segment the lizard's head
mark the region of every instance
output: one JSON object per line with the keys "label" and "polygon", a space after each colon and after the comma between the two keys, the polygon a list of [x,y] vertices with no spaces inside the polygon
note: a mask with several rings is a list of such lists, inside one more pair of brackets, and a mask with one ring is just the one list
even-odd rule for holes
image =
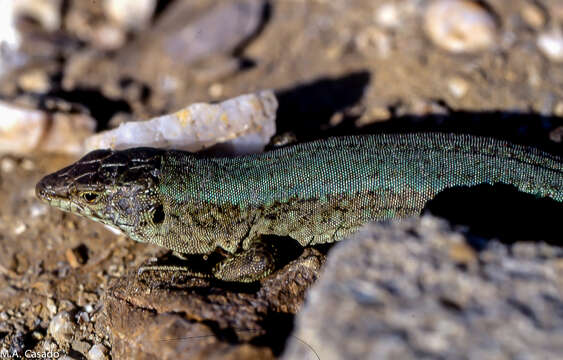
{"label": "lizard's head", "polygon": [[157,191],[162,151],[148,148],[137,148],[122,151],[100,150],[92,151],[75,163],[56,172],[46,176],[36,185],[36,195],[42,200],[53,206],[68,212],[75,213],[96,221],[119,228],[127,233],[131,233],[133,229],[139,225],[143,226],[150,222],[156,223],[161,218],[163,209],[157,198]]}

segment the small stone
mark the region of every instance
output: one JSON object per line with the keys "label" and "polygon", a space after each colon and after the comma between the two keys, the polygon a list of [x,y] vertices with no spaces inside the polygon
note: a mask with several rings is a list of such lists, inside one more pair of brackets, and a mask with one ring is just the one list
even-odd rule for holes
{"label": "small stone", "polygon": [[535,4],[530,2],[525,4],[521,9],[520,14],[522,18],[526,23],[526,24],[535,29],[538,29],[544,26],[546,22],[546,16],[544,12],[540,7]]}
{"label": "small stone", "polygon": [[33,171],[35,168],[35,164],[32,160],[28,159],[24,159],[21,164],[21,166],[24,170],[29,171]]}
{"label": "small stone", "polygon": [[107,359],[107,355],[106,357],[107,350],[105,346],[101,344],[96,344],[88,351],[87,358],[89,360],[103,360]]}
{"label": "small stone", "polygon": [[83,325],[89,322],[90,322],[90,318],[87,312],[83,311],[81,312],[79,312],[76,317],[79,325]]}
{"label": "small stone", "polygon": [[401,24],[401,15],[397,4],[390,2],[383,4],[377,8],[374,15],[375,21],[378,25],[384,28],[393,29],[399,27]]}
{"label": "small stone", "polygon": [[51,321],[48,328],[48,331],[60,347],[65,346],[71,342],[75,331],[75,326],[71,319],[70,313],[63,311],[55,316]]}
{"label": "small stone", "polygon": [[553,112],[555,116],[559,117],[563,117],[563,101],[560,101],[555,105],[554,112]]}
{"label": "small stone", "polygon": [[329,121],[329,125],[333,127],[337,126],[337,125],[341,124],[344,119],[344,115],[343,112],[339,111],[336,111],[331,117]]}
{"label": "small stone", "polygon": [[216,99],[221,97],[223,95],[224,89],[223,85],[218,83],[213,83],[209,88],[209,94],[211,97]]}
{"label": "small stone", "polygon": [[474,263],[477,259],[476,251],[465,242],[458,242],[451,245],[448,250],[448,255],[454,262],[462,264],[469,264]]}
{"label": "small stone", "polygon": [[118,49],[123,46],[126,40],[126,34],[122,29],[117,27],[113,25],[104,24],[96,28],[92,36],[93,45],[98,48],[104,50],[114,50]]}
{"label": "small stone", "polygon": [[47,1],[43,0],[19,0],[14,2],[16,4],[15,11],[18,16],[24,15],[30,17],[38,22],[45,29],[49,31],[54,31],[60,28],[61,20],[61,8],[62,0],[51,0]]}
{"label": "small stone", "polygon": [[74,340],[71,345],[72,349],[84,355],[87,355],[91,347],[90,344],[84,341]]}
{"label": "small stone", "polygon": [[140,30],[146,27],[149,23],[156,8],[156,0],[105,0],[103,3],[103,7],[108,17],[120,26],[132,30]]}
{"label": "small stone", "polygon": [[13,233],[16,235],[21,235],[22,233],[26,231],[27,227],[25,223],[19,222],[14,226]]}
{"label": "small stone", "polygon": [[482,7],[475,2],[464,0],[438,0],[432,2],[426,10],[424,17],[424,29],[428,37],[432,40],[434,44],[445,50],[455,53],[464,53],[481,51],[491,47],[495,44],[496,30],[495,22],[492,16]]}
{"label": "small stone", "polygon": [[3,158],[0,163],[0,168],[2,172],[6,173],[10,173],[14,170],[16,166],[16,162],[12,158],[6,157],[7,158]]}
{"label": "small stone", "polygon": [[355,123],[356,127],[360,127],[368,125],[387,120],[392,117],[391,111],[387,107],[379,106],[374,106],[364,113]]}
{"label": "small stone", "polygon": [[375,51],[379,57],[384,58],[389,57],[392,47],[391,40],[388,34],[374,26],[369,27],[360,32],[355,39],[355,43],[357,48],[363,53],[371,53]]}
{"label": "small stone", "polygon": [[469,88],[469,84],[463,79],[459,77],[454,77],[449,79],[447,84],[450,91],[456,98],[461,98],[466,95],[467,92]]}
{"label": "small stone", "polygon": [[540,34],[537,39],[537,45],[541,52],[550,60],[554,62],[563,62],[563,33],[558,28],[554,28],[546,32]]}
{"label": "small stone", "polygon": [[556,143],[559,143],[563,142],[563,126],[560,126],[556,128],[549,133],[549,139],[552,141]]}
{"label": "small stone", "polygon": [[50,89],[50,84],[48,74],[44,70],[38,69],[32,69],[34,70],[27,71],[20,75],[17,81],[20,88],[25,91],[35,93],[42,94],[47,93]]}
{"label": "small stone", "polygon": [[49,297],[46,301],[45,306],[49,312],[49,313],[51,316],[55,315],[57,311],[57,307],[54,301],[50,298]]}

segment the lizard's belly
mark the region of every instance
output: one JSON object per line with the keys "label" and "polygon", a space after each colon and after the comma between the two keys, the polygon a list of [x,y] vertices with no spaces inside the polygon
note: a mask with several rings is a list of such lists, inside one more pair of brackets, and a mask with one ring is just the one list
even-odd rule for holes
{"label": "lizard's belly", "polygon": [[281,236],[288,236],[296,240],[303,246],[327,243],[338,241],[353,232],[366,223],[371,221],[405,217],[419,214],[424,205],[424,199],[420,194],[403,192],[399,194],[385,193],[374,191],[367,191],[350,195],[342,194],[328,196],[322,199],[291,199],[283,203],[277,203],[256,209],[256,219],[250,231],[249,238],[264,234],[269,234]]}

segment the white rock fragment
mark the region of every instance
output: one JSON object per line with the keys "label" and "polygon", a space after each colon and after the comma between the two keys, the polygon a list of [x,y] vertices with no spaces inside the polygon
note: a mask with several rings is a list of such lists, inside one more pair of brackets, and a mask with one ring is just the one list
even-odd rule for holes
{"label": "white rock fragment", "polygon": [[176,112],[145,121],[123,123],[116,129],[104,132],[90,137],[86,142],[87,151],[99,148],[123,149],[132,147],[145,146],[180,149],[195,152],[212,146],[219,143],[228,143],[221,145],[231,146],[235,154],[261,152],[275,131],[275,117],[278,104],[274,93],[268,89],[257,93],[239,96],[216,104],[196,103],[188,106]]}
{"label": "white rock fragment", "polygon": [[118,25],[125,28],[133,30],[140,30],[146,27],[150,21],[156,8],[156,0],[105,0],[103,3],[104,10],[108,17],[114,21]]}
{"label": "white rock fragment", "polygon": [[461,98],[466,95],[466,94],[469,89],[469,84],[463,78],[459,77],[456,76],[449,79],[447,83],[448,88],[451,93],[457,98]]}
{"label": "white rock fragment", "polygon": [[554,62],[563,62],[563,34],[560,29],[555,28],[548,31],[540,34],[537,39],[537,45],[541,52],[549,59]]}
{"label": "white rock fragment", "polygon": [[93,133],[95,129],[95,122],[91,117],[81,114],[65,114],[59,113],[51,114],[35,109],[27,109],[6,103],[0,102],[0,146],[0,153],[25,154],[34,151],[44,151],[60,153],[79,154],[83,152],[83,142],[85,138]]}
{"label": "white rock fragment", "polygon": [[17,107],[0,101],[0,117],[3,121],[0,121],[0,153],[10,152],[17,153],[27,153],[33,150],[39,142],[47,121],[46,114],[41,111]]}
{"label": "white rock fragment", "polygon": [[448,51],[455,53],[464,53],[481,51],[491,47],[495,44],[496,30],[496,25],[492,16],[482,7],[475,2],[464,0],[438,0],[432,2],[428,7],[424,15],[424,29],[428,37],[438,46]]}
{"label": "white rock fragment", "polygon": [[390,2],[381,5],[377,8],[374,14],[374,19],[378,25],[384,28],[391,29],[398,28],[401,24],[401,16],[400,11],[397,4]]}

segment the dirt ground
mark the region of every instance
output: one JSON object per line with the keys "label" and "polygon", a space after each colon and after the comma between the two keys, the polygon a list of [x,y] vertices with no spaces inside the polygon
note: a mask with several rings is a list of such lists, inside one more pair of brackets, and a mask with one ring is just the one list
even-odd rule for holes
{"label": "dirt ground", "polygon": [[[104,13],[101,0],[64,0],[56,10],[61,26],[49,32],[31,14],[18,24],[24,36],[24,47],[32,59],[25,68],[6,75],[0,83],[0,99],[53,112],[50,103],[56,102],[58,112],[90,114],[101,130],[131,119],[144,119],[174,111],[196,101],[212,102],[263,89],[274,89],[279,100],[278,133],[293,131],[299,140],[351,133],[377,132],[383,129],[442,128],[505,136],[523,142],[539,143],[560,152],[563,109],[563,62],[542,53],[537,40],[540,35],[563,27],[563,6],[559,0],[486,0],[479,4],[494,22],[492,45],[477,51],[454,53],[439,46],[424,32],[425,10],[431,1],[333,0],[275,0],[262,2],[257,29],[235,46],[217,50],[209,56],[189,62],[171,53],[163,52],[162,44],[174,29],[183,26],[182,19],[194,21],[215,8],[214,0],[188,1],[187,16],[171,16],[167,11],[182,0],[159,0],[150,24],[142,30],[125,32],[124,40],[113,48],[96,37],[110,21]],[[108,306],[125,316],[107,290],[126,280],[148,258],[165,254],[165,249],[132,241],[90,221],[48,207],[35,199],[34,188],[40,177],[75,160],[68,156],[35,152],[27,155],[1,154],[0,163],[0,349],[10,351],[60,351],[75,359],[94,358],[126,358],[131,356],[131,343],[139,340],[107,318]],[[226,337],[222,325],[211,333],[230,346],[240,346],[227,356],[245,358],[258,355],[272,358],[280,355],[285,338],[272,339],[262,334],[259,342],[238,333]],[[304,290],[314,279],[313,275],[292,291],[300,296],[289,310],[276,305],[287,329],[281,336],[287,336]],[[32,71],[49,80],[45,88],[22,84],[21,78]],[[380,12],[383,4],[394,4],[398,12],[382,21]],[[170,16],[168,25],[154,28],[162,16]],[[193,323],[206,323],[200,313],[189,320]],[[119,299],[131,303],[131,293]]]}

